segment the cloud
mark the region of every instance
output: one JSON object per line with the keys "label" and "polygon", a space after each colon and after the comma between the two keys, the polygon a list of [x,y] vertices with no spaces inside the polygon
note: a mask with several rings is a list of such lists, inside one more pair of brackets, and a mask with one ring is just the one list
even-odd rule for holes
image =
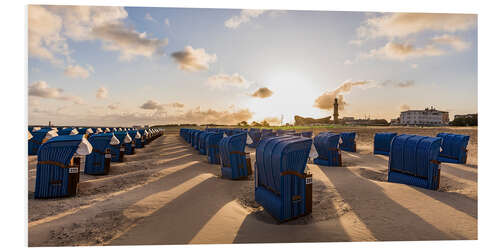
{"label": "cloud", "polygon": [[148,110],[162,110],[164,109],[164,105],[155,100],[148,100],[148,101],[141,105],[140,108]]}
{"label": "cloud", "polygon": [[65,39],[60,34],[62,27],[62,18],[50,12],[41,6],[33,5],[29,5],[28,10],[28,50],[29,56],[48,60],[53,63],[60,64],[63,62],[56,56],[61,54],[68,55],[69,53],[68,46]]}
{"label": "cloud", "polygon": [[118,24],[128,17],[128,14],[124,7],[106,6],[72,6],[54,5],[52,6],[46,6],[47,9],[61,17],[63,21],[64,31],[64,35],[76,41],[92,40],[95,39],[91,31],[96,27],[112,23]]}
{"label": "cloud", "polygon": [[162,48],[168,44],[168,40],[166,39],[161,40],[153,38],[148,38],[146,33],[140,33],[120,23],[121,24],[106,24],[101,26],[95,27],[92,31],[95,36],[103,40],[103,49],[113,51],[120,51],[120,60],[130,60],[136,56],[150,57],[154,54],[163,54]]}
{"label": "cloud", "polygon": [[163,112],[167,107],[171,107],[175,109],[180,109],[184,107],[184,104],[177,102],[175,102],[167,104],[163,104],[155,100],[148,100],[148,101],[141,105],[140,108],[147,110],[155,110],[159,112]]}
{"label": "cloud", "polygon": [[247,121],[252,118],[252,113],[247,109],[241,109],[233,112],[229,111],[219,111],[210,109],[203,111],[198,107],[188,111],[184,113],[171,118],[170,120],[176,121],[180,123],[189,123],[206,124],[210,123],[226,125],[231,124],[235,124],[242,121]]}
{"label": "cloud", "polygon": [[207,81],[207,84],[213,87],[222,88],[227,86],[244,87],[248,87],[250,83],[242,76],[237,73],[230,75],[225,74],[221,74],[210,76]]}
{"label": "cloud", "polygon": [[224,24],[228,28],[234,29],[238,28],[241,24],[250,22],[251,18],[256,18],[261,15],[265,12],[265,10],[247,9],[245,10],[241,10],[240,14],[232,17],[226,20]]}
{"label": "cloud", "polygon": [[161,47],[166,46],[168,42],[167,39],[148,38],[146,33],[140,33],[130,27],[126,27],[123,21],[128,15],[127,11],[122,7],[90,6],[42,6],[30,5],[28,10],[29,54],[30,56],[48,60],[57,64],[64,64],[61,56],[65,57],[67,64],[74,64],[73,59],[70,58],[71,51],[66,40],[70,39],[75,41],[102,40],[103,44],[102,48],[106,50],[119,51],[121,60],[130,60],[136,56],[141,56],[150,57],[155,53],[162,54]]}
{"label": "cloud", "polygon": [[104,87],[100,87],[97,91],[96,94],[96,98],[100,99],[104,99],[107,98],[108,94],[108,89]]}
{"label": "cloud", "polygon": [[468,48],[469,48],[470,44],[464,41],[460,38],[459,37],[447,34],[444,34],[440,36],[436,36],[432,38],[432,42],[440,44],[443,44],[448,45],[452,47],[456,50],[458,51],[462,51]]}
{"label": "cloud", "polygon": [[363,40],[357,39],[353,40],[351,40],[350,39],[349,44],[354,45],[360,46],[363,42]]}
{"label": "cloud", "polygon": [[339,106],[339,110],[343,110],[345,105],[348,104],[344,101],[342,93],[349,93],[353,87],[358,86],[363,86],[372,83],[372,81],[360,81],[354,82],[349,80],[344,82],[336,89],[332,91],[325,92],[315,100],[314,106],[320,109],[329,110],[333,109],[334,98],[338,98]]}
{"label": "cloud", "polygon": [[414,84],[414,81],[410,80],[408,81],[400,82],[396,83],[395,87],[396,86],[401,88],[405,88],[414,86],[415,82]]}
{"label": "cloud", "polygon": [[377,83],[373,83],[377,86],[381,87],[392,86],[398,88],[405,88],[412,87],[416,84],[415,83],[413,80],[399,81],[388,80],[381,82]]}
{"label": "cloud", "polygon": [[119,104],[117,103],[113,103],[115,104],[109,104],[107,107],[111,110],[115,110],[119,108]]}
{"label": "cloud", "polygon": [[184,106],[184,104],[177,102],[173,102],[175,103],[171,103],[167,105],[170,106],[174,108],[183,108]]}
{"label": "cloud", "polygon": [[[72,124],[76,126],[82,125],[89,126],[116,126],[149,125],[190,123],[203,124],[213,123],[225,125],[233,125],[243,120],[248,121],[253,116],[249,109],[241,109],[233,111],[208,109],[209,110],[201,110],[199,106],[186,112],[170,113],[168,115],[166,111],[156,110],[154,112],[148,111],[118,111],[118,104],[109,104],[107,110],[100,108],[96,110],[93,107],[86,110],[79,110],[79,112],[68,112],[68,110],[73,110],[74,107],[70,106],[61,107],[55,110],[40,110],[41,112],[35,112],[30,107],[29,123],[44,123],[48,120],[61,124]],[[173,113],[176,115],[170,115]]]}
{"label": "cloud", "polygon": [[117,23],[129,16],[123,7],[89,6],[48,6],[30,5],[28,8],[28,38],[29,56],[49,61],[57,65],[63,65],[64,63],[73,64],[73,60],[70,56],[71,50],[68,45],[68,38],[76,41],[89,40],[94,40],[95,38],[91,33],[92,28],[99,25],[112,22]]}
{"label": "cloud", "polygon": [[405,37],[411,34],[427,31],[438,31],[453,32],[467,30],[473,27],[477,21],[476,15],[466,14],[449,14],[427,13],[390,13],[375,16],[367,19],[357,30],[358,37],[363,38],[390,37]]}
{"label": "cloud", "polygon": [[[67,76],[73,78],[80,78],[84,79],[89,77],[90,74],[88,70],[78,65],[70,65],[65,69],[64,74]],[[93,71],[93,69],[91,66],[90,70]]]}
{"label": "cloud", "polygon": [[408,59],[429,56],[438,56],[444,54],[445,52],[431,44],[424,47],[417,48],[412,45],[408,43],[399,43],[390,41],[384,46],[380,48],[371,50],[367,53],[360,56],[362,58],[373,58],[375,57],[388,59],[393,60],[398,60],[403,61]]}
{"label": "cloud", "polygon": [[197,71],[206,70],[209,68],[209,64],[215,62],[217,58],[215,54],[207,54],[203,48],[195,49],[190,46],[186,46],[184,50],[172,53],[172,56],[177,63],[180,69],[182,70],[194,72]]}
{"label": "cloud", "polygon": [[156,19],[153,18],[150,14],[151,13],[146,13],[145,18],[146,20],[154,22],[157,22]]}
{"label": "cloud", "polygon": [[262,87],[255,91],[251,96],[253,97],[262,98],[266,98],[272,96],[273,92],[269,88],[265,87]]}
{"label": "cloud", "polygon": [[409,110],[410,108],[410,106],[406,104],[404,104],[400,106],[400,110],[403,111]]}
{"label": "cloud", "polygon": [[164,23],[166,26],[170,26],[170,22],[168,18],[166,18],[164,19]]}
{"label": "cloud", "polygon": [[28,95],[32,97],[37,97],[41,98],[61,100],[66,101],[70,101],[76,104],[83,104],[83,100],[79,97],[70,95],[65,95],[63,94],[63,90],[58,88],[52,88],[44,81],[37,81],[39,82],[32,83],[28,88]]}

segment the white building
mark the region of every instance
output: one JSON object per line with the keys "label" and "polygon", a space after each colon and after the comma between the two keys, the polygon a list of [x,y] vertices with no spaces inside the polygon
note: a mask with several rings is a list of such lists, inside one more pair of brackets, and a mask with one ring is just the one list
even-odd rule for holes
{"label": "white building", "polygon": [[410,110],[401,112],[399,121],[401,125],[420,125],[441,126],[448,125],[449,121],[449,113],[445,111],[439,111],[432,107],[424,110]]}

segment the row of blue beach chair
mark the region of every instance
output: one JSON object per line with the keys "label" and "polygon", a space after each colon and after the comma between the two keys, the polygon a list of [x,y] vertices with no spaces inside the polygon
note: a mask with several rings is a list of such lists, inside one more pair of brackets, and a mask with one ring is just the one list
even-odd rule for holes
{"label": "row of blue beach chair", "polygon": [[243,129],[230,129],[208,128],[204,130],[190,129],[180,128],[180,136],[187,142],[202,155],[207,155],[208,162],[211,164],[219,164],[221,167],[221,174],[223,178],[234,179],[240,179],[248,177],[252,172],[251,164],[249,154],[245,152],[245,147],[248,142],[247,134],[247,130]]}
{"label": "row of blue beach chair", "polygon": [[108,175],[111,162],[120,162],[124,161],[124,155],[131,155],[135,153],[135,148],[141,148],[157,138],[163,134],[163,130],[154,128],[148,129],[116,128],[109,129],[95,128],[35,128],[28,128],[28,150],[30,155],[37,155],[37,161],[35,191],[34,198],[51,198],[72,196],[76,195],[78,186],[81,166],[81,158],[85,157],[84,173],[91,175]]}
{"label": "row of blue beach chair", "polygon": [[[263,136],[255,137],[251,134],[256,133],[257,130],[207,128],[203,130],[181,128],[179,133],[184,140],[189,143],[202,154],[206,152],[209,163],[220,164],[222,177],[229,179],[242,179],[254,174],[255,182],[255,199],[274,217],[279,221],[283,221],[305,215],[312,211],[312,175],[304,172],[312,142],[312,139],[295,132],[272,132],[272,130],[258,130]],[[253,171],[249,154],[244,147],[248,145],[256,145],[256,159]],[[312,136],[312,132],[308,135]]]}
{"label": "row of blue beach chair", "polygon": [[440,133],[433,137],[422,136],[391,133],[375,133],[374,140],[374,154],[389,155],[389,166],[388,181],[416,186],[433,190],[439,189],[440,175],[440,166],[441,162],[465,164],[467,157],[467,147],[470,136],[456,134],[444,133]]}
{"label": "row of blue beach chair", "polygon": [[[356,136],[355,132],[345,133],[322,132],[311,139],[312,135],[303,137],[302,133],[252,129],[248,130],[208,128],[204,131],[200,130],[182,128],[180,132],[180,136],[203,154],[207,154],[209,163],[221,165],[222,177],[232,179],[239,179],[252,174],[252,169],[248,154],[245,150],[245,140],[248,147],[256,147],[254,169],[255,200],[270,214],[281,222],[309,214],[312,210],[312,174],[308,171],[307,164],[308,159],[312,159],[315,164],[325,166],[342,166],[341,151],[356,152]],[[434,137],[389,133],[377,133],[374,137],[374,154],[389,155],[388,170],[388,181],[435,190],[439,187],[441,161],[457,163],[465,163],[469,136],[441,133]]]}

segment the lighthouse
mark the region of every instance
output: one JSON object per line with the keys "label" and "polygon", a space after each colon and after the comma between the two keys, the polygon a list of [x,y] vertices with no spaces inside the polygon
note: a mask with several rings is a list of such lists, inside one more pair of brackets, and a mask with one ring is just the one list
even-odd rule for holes
{"label": "lighthouse", "polygon": [[335,98],[333,106],[334,106],[334,111],[333,116],[334,120],[334,124],[338,124],[339,123],[338,118],[339,115],[338,110],[338,100],[339,99]]}

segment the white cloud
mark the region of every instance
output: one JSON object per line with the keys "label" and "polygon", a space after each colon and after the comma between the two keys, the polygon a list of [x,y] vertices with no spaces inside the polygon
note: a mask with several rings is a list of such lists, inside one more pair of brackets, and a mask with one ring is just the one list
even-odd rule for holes
{"label": "white cloud", "polygon": [[343,110],[346,103],[343,99],[342,93],[349,93],[353,87],[358,86],[365,86],[373,82],[368,80],[360,81],[356,81],[346,80],[338,87],[333,91],[329,91],[325,92],[315,100],[314,107],[325,110],[329,110],[333,109],[333,104],[336,97],[338,100],[339,106],[339,110]]}
{"label": "white cloud", "polygon": [[107,24],[96,27],[92,31],[93,35],[103,40],[103,50],[120,51],[120,60],[130,60],[136,56],[150,57],[154,54],[163,54],[162,48],[168,44],[168,40],[166,39],[161,40],[153,38],[148,38],[146,33],[140,33],[130,28],[125,27],[125,25],[120,23],[121,24]]}
{"label": "white cloud", "polygon": [[444,34],[440,36],[436,36],[432,38],[432,42],[440,44],[443,44],[448,45],[452,47],[456,50],[458,51],[462,51],[468,48],[469,48],[470,44],[464,41],[460,38],[459,37],[447,34]]}
{"label": "white cloud", "polygon": [[164,105],[155,100],[149,100],[140,106],[140,108],[148,110],[162,110],[164,109]]}
{"label": "white cloud", "polygon": [[112,103],[114,104],[109,104],[107,107],[111,110],[115,110],[119,108],[119,104],[117,103]]}
{"label": "white cloud", "polygon": [[241,24],[249,22],[252,18],[256,18],[261,15],[265,12],[265,10],[247,9],[241,11],[239,15],[233,16],[225,21],[225,26],[228,28],[234,29],[238,28]]}
{"label": "white cloud", "polygon": [[[70,65],[65,69],[64,74],[67,76],[73,78],[84,78],[82,79],[88,78],[90,74],[88,70],[78,65]],[[93,71],[93,68],[90,69]]]}
{"label": "white cloud", "polygon": [[466,14],[449,14],[427,13],[390,13],[375,16],[368,19],[357,29],[358,37],[368,39],[378,37],[404,37],[413,34],[425,31],[438,31],[453,32],[466,30],[471,28],[476,24],[477,20],[476,15]]}
{"label": "white cloud", "polygon": [[124,7],[106,6],[71,6],[56,5],[52,6],[46,6],[47,9],[61,17],[63,21],[64,31],[64,35],[76,41],[88,40],[92,40],[96,38],[92,35],[92,30],[96,27],[112,23],[121,23],[124,19],[128,17],[128,14]]}
{"label": "white cloud", "polygon": [[389,42],[381,48],[371,50],[365,54],[361,54],[360,58],[374,58],[372,57],[384,58],[394,60],[398,60],[403,61],[412,58],[416,58],[428,56],[438,56],[443,54],[446,52],[430,44],[423,47],[417,48],[412,45],[408,43],[403,43]]}
{"label": "white cloud", "polygon": [[96,98],[100,99],[104,99],[108,97],[108,89],[104,87],[100,87],[97,91],[96,94]]}
{"label": "white cloud", "polygon": [[267,98],[273,95],[273,91],[266,87],[262,87],[255,91],[251,96],[253,97],[262,98],[262,99]]}
{"label": "white cloud", "polygon": [[149,100],[140,106],[141,109],[150,110],[162,111],[166,109],[167,107],[171,107],[175,109],[180,109],[184,107],[184,104],[177,102],[175,102],[167,104],[163,104],[155,100]]}
{"label": "white cloud", "polygon": [[36,97],[43,98],[61,100],[66,101],[70,101],[76,104],[83,104],[83,100],[79,97],[70,95],[65,95],[63,94],[63,90],[58,88],[52,88],[44,81],[37,81],[39,82],[32,83],[28,88],[28,95],[32,97]]}
{"label": "white cloud", "polygon": [[72,50],[68,47],[67,38],[76,41],[94,40],[99,39],[103,41],[102,49],[121,52],[119,59],[124,60],[130,60],[136,56],[141,56],[150,57],[155,53],[162,54],[161,47],[166,46],[168,42],[167,39],[163,39],[149,38],[145,33],[141,33],[130,27],[126,27],[123,21],[128,15],[127,11],[122,7],[90,6],[44,6],[30,5],[28,10],[29,56],[47,60],[60,65],[64,64],[63,56],[68,64],[74,64],[73,60],[70,56]]}
{"label": "white cloud", "polygon": [[151,13],[146,13],[145,18],[146,20],[154,22],[157,22],[156,19],[153,18],[150,14]]}
{"label": "white cloud", "polygon": [[62,18],[53,14],[41,6],[31,5],[28,8],[28,47],[29,55],[37,58],[49,60],[50,62],[61,65],[62,61],[57,55],[69,55],[68,46],[65,39],[60,34],[62,27]]}
{"label": "white cloud", "polygon": [[237,73],[230,75],[225,74],[221,74],[210,76],[207,81],[207,85],[218,88],[223,88],[227,86],[243,87],[247,88],[248,87],[250,83],[242,76]]}
{"label": "white cloud", "polygon": [[172,56],[177,63],[181,70],[190,71],[192,72],[206,70],[209,68],[209,64],[214,62],[218,59],[215,54],[207,54],[203,48],[195,49],[190,46],[186,46],[183,51],[173,52]]}
{"label": "white cloud", "polygon": [[363,42],[363,40],[357,39],[355,40],[348,41],[350,42],[348,43],[352,45],[356,45],[360,46]]}

